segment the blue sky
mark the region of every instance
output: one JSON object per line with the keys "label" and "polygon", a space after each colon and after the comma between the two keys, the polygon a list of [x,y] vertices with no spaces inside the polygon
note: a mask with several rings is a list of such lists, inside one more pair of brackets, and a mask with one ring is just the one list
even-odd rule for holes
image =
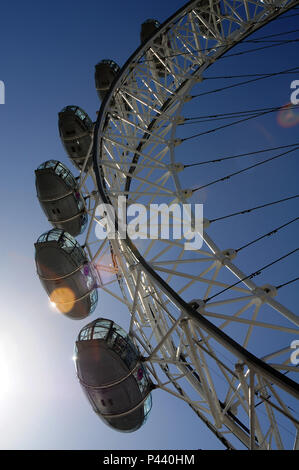
{"label": "blue sky", "polygon": [[[223,447],[184,403],[160,391],[154,392],[152,412],[146,425],[135,434],[119,434],[106,427],[92,411],[79,386],[72,361],[73,345],[79,330],[87,321],[73,322],[52,311],[35,272],[33,245],[39,235],[49,227],[39,206],[35,193],[34,170],[41,162],[53,158],[69,164],[58,136],[57,113],[67,104],[78,104],[95,120],[99,104],[94,85],[94,65],[103,58],[111,58],[122,65],[139,44],[139,26],[145,19],[153,17],[163,21],[184,3],[176,0],[112,2],[55,0],[42,2],[7,2],[1,7],[0,50],[0,78],[6,85],[6,103],[0,106],[0,150],[2,166],[1,198],[2,202],[1,240],[2,244],[1,294],[0,377],[0,449],[199,449],[219,449]],[[237,210],[295,194],[298,187],[298,165],[294,157],[290,157],[290,167],[282,160],[255,175],[243,176],[233,188],[226,183],[224,199],[220,188],[213,198],[208,190],[195,197],[196,201],[204,203],[210,216],[217,216]],[[236,153],[295,142],[298,137],[298,126],[283,128],[277,123],[277,116],[272,114],[223,134],[219,132],[213,139],[192,140],[178,153],[181,162],[189,152],[194,162],[200,153],[207,160],[223,150],[224,144],[233,139],[234,145],[229,150]],[[294,74],[267,81],[263,84],[237,88],[234,92],[202,97],[200,114],[195,99],[185,112],[185,116],[277,106],[289,102],[291,81],[299,78]],[[296,44],[223,61],[208,72],[214,74],[273,72],[297,66],[298,49]],[[296,202],[250,220],[246,228],[246,238],[240,239],[238,230],[223,222],[221,233],[215,229],[215,237],[221,237],[224,248],[248,241],[279,224],[281,219],[295,217]],[[288,230],[270,245],[260,244],[254,257],[249,254],[240,258],[240,263],[250,272],[297,246],[298,232]],[[128,323],[128,311],[105,293],[100,293],[96,315],[115,319],[124,326]],[[220,169],[203,169],[187,177],[191,188],[215,178],[219,174],[232,172],[241,163],[233,162]],[[284,282],[296,276],[296,259],[273,269],[272,276],[274,283]],[[257,34],[263,35],[296,29],[296,17],[275,22]],[[295,305],[296,285],[281,294],[280,300],[291,307]],[[195,125],[183,130],[186,136],[200,131]],[[222,85],[215,81],[209,87]],[[253,193],[249,205],[248,193]]]}

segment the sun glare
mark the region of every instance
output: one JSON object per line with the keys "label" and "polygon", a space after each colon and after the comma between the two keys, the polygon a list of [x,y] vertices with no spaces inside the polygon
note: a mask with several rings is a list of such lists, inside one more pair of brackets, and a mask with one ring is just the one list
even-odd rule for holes
{"label": "sun glare", "polygon": [[68,313],[73,307],[76,301],[74,292],[69,288],[67,287],[60,287],[62,288],[58,288],[53,291],[50,297],[50,304],[51,308],[57,311],[59,311],[63,313]]}

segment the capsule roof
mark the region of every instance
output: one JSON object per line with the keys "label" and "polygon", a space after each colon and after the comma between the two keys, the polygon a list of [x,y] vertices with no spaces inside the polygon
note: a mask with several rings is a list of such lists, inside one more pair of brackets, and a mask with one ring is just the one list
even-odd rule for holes
{"label": "capsule roof", "polygon": [[67,105],[69,106],[65,106],[59,113],[59,115],[65,113],[71,113],[73,114],[86,124],[87,127],[92,128],[93,124],[91,119],[90,119],[88,115],[83,109],[78,106],[74,105]]}
{"label": "capsule roof", "polygon": [[155,26],[156,30],[160,25],[160,22],[158,20],[151,18],[150,18],[146,20],[141,24],[143,25],[147,25],[149,24]]}
{"label": "capsule roof", "polygon": [[111,59],[103,59],[95,65],[95,68],[100,68],[103,66],[107,66],[117,74],[120,70],[120,68],[118,64],[114,61]]}
{"label": "capsule roof", "polygon": [[81,341],[101,339],[107,341],[109,336],[114,332],[124,338],[130,347],[135,353],[137,358],[139,353],[130,337],[126,331],[110,319],[103,318],[99,318],[83,327],[79,333],[77,341]]}
{"label": "capsule roof", "polygon": [[160,26],[160,22],[158,20],[154,19],[148,19],[141,24],[140,39],[141,43],[145,42]]}
{"label": "capsule roof", "polygon": [[74,188],[77,184],[75,179],[71,172],[62,162],[55,160],[51,159],[44,162],[38,166],[37,170],[50,169],[51,169],[64,180],[66,181],[66,182],[69,186]]}
{"label": "capsule roof", "polygon": [[36,243],[36,245],[42,244],[48,242],[56,242],[60,249],[73,256],[74,253],[76,253],[76,258],[81,261],[86,260],[86,255],[83,249],[75,238],[68,233],[61,229],[54,228],[40,235]]}

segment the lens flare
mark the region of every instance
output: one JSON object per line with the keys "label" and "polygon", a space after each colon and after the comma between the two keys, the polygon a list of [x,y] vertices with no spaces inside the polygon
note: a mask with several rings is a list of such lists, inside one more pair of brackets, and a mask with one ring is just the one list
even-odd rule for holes
{"label": "lens flare", "polygon": [[53,301],[49,300],[49,304],[51,309],[56,311],[57,309],[56,305]]}
{"label": "lens flare", "polygon": [[278,113],[277,120],[279,125],[284,128],[288,128],[296,126],[299,122],[299,105],[297,106],[291,103],[288,103],[280,109]]}
{"label": "lens flare", "polygon": [[55,289],[50,296],[50,301],[51,305],[55,306],[61,313],[67,313],[72,310],[76,300],[74,293],[70,288],[66,287],[61,287],[56,289]]}

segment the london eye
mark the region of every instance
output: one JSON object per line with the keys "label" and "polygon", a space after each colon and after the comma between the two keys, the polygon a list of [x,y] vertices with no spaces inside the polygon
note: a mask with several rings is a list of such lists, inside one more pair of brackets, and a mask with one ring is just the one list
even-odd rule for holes
{"label": "london eye", "polygon": [[[298,317],[293,310],[294,298],[280,295],[284,290],[294,288],[298,279],[292,268],[282,270],[284,277],[277,281],[276,268],[299,255],[292,236],[288,234],[282,250],[259,245],[293,229],[298,221],[295,213],[298,196],[291,183],[275,185],[276,164],[292,165],[299,146],[294,140],[259,148],[253,135],[239,130],[238,126],[275,112],[296,119],[296,105],[266,104],[245,109],[233,94],[234,89],[249,91],[251,84],[299,71],[295,64],[287,70],[275,62],[275,71],[262,73],[262,64],[249,73],[241,59],[260,48],[288,45],[288,39],[262,35],[265,27],[291,13],[298,4],[297,0],[198,0],[188,2],[161,24],[154,18],[142,23],[139,46],[122,67],[110,59],[102,59],[95,67],[95,85],[101,104],[95,124],[81,107],[67,104],[59,114],[59,134],[69,159],[80,175],[74,176],[65,164],[56,160],[47,160],[36,169],[36,185],[39,202],[53,228],[39,237],[35,245],[38,276],[51,301],[61,313],[73,319],[91,318],[78,334],[75,349],[75,360],[78,379],[94,410],[106,424],[119,431],[138,431],[149,415],[158,388],[185,402],[227,449],[299,449],[297,364],[292,361],[292,343],[298,333]],[[130,327],[127,332],[96,305],[102,289],[127,307]],[[237,105],[238,111],[216,112],[209,107],[209,98],[224,91],[229,95],[222,103]],[[136,206],[146,208],[132,226],[124,227],[125,218],[119,209],[120,196],[128,215],[135,216]],[[189,225],[184,238],[173,235],[183,213]],[[243,176],[244,191],[237,190],[233,182]],[[196,201],[204,204],[203,214],[194,213]],[[114,215],[112,224],[107,225],[107,213],[111,209]],[[214,142],[214,135],[225,131],[227,136]],[[231,56],[236,68],[222,65]],[[169,224],[169,207],[174,207],[171,228]],[[243,165],[224,166],[240,160]],[[197,152],[189,145],[197,141]],[[76,241],[77,236],[83,237],[83,244]],[[264,186],[270,188],[265,199]]]}

